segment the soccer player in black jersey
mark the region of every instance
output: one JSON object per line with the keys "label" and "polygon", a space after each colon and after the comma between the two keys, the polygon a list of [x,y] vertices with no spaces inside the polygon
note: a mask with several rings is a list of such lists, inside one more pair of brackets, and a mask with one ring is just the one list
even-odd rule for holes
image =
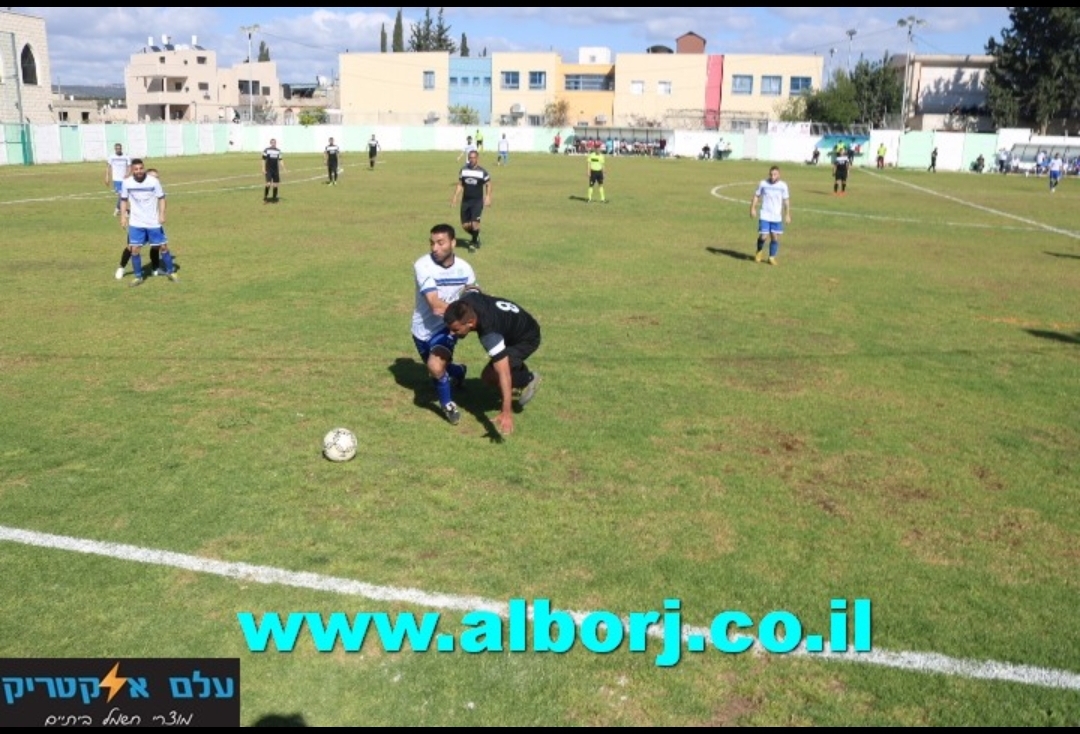
{"label": "soccer player in black jersey", "polygon": [[282,152],[277,148],[275,139],[270,139],[270,146],[263,150],[262,161],[262,171],[265,179],[264,194],[264,203],[278,202],[278,188],[280,184],[280,175],[284,167]]}
{"label": "soccer player in black jersey", "polygon": [[336,185],[338,178],[338,172],[340,148],[334,142],[334,138],[330,136],[329,142],[324,151],[325,162],[327,167],[328,178],[327,185]]}
{"label": "soccer player in black jersey", "polygon": [[532,400],[540,381],[539,373],[530,371],[525,362],[540,346],[541,336],[539,324],[534,317],[517,304],[505,298],[492,296],[476,291],[468,291],[448,307],[443,318],[451,333],[460,340],[475,330],[490,359],[481,376],[484,383],[499,389],[502,397],[502,408],[495,421],[502,434],[507,435],[513,432],[513,404],[515,397],[519,406],[523,407]]}

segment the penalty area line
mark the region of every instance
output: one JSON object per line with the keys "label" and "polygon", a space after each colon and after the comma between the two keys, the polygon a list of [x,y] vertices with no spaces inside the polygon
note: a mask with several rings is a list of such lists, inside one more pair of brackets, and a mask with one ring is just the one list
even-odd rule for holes
{"label": "penalty area line", "polygon": [[[458,611],[482,610],[495,613],[504,618],[509,616],[508,603],[478,597],[429,592],[417,589],[375,585],[354,580],[243,563],[222,561],[167,551],[0,526],[0,541],[160,566],[269,585],[274,584],[360,597],[375,601],[405,603],[421,607]],[[959,659],[935,653],[876,650],[866,653],[807,653],[804,642],[791,655],[874,665],[923,673],[939,674],[962,678],[1012,682],[1048,688],[1080,691],[1080,673],[1002,662]],[[682,639],[695,636],[711,643],[710,629],[702,627],[683,626]],[[579,624],[592,613],[567,611]],[[663,639],[663,632],[655,625],[648,630],[651,637]],[[754,651],[764,653],[760,643],[755,640]],[[624,627],[629,628],[629,620],[623,619]]]}

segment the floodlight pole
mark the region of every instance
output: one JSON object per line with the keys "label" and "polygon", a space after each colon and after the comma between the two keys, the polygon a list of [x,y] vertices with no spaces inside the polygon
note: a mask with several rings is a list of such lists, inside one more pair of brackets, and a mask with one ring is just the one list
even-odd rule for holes
{"label": "floodlight pole", "polygon": [[849,39],[848,50],[848,55],[847,59],[848,75],[850,79],[852,70],[851,64],[852,44],[853,37],[857,34],[857,29],[850,29],[845,32]]}
{"label": "floodlight pole", "polygon": [[249,73],[249,123],[254,124],[253,109],[253,81],[252,52],[252,35],[260,29],[259,24],[248,26],[244,26],[239,29],[247,34],[248,44],[248,58],[247,58]]}
{"label": "floodlight pole", "polygon": [[904,75],[904,85],[901,109],[901,118],[902,130],[906,130],[909,113],[908,107],[909,85],[911,54],[914,30],[916,26],[925,25],[926,21],[909,14],[906,18],[902,18],[897,21],[898,26],[907,28],[908,43],[905,60]]}

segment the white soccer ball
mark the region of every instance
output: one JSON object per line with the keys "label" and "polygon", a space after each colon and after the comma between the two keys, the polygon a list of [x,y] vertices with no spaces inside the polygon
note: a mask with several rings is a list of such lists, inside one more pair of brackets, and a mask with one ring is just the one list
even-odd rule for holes
{"label": "white soccer ball", "polygon": [[356,435],[347,428],[335,428],[327,433],[323,440],[323,455],[332,462],[345,462],[351,460],[357,454],[358,442]]}

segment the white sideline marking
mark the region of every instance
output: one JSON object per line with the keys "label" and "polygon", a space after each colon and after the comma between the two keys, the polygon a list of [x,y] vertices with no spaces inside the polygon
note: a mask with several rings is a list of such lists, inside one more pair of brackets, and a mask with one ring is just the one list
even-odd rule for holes
{"label": "white sideline marking", "polygon": [[[361,597],[376,601],[407,603],[421,607],[461,611],[484,610],[508,617],[508,604],[483,598],[434,593],[416,589],[379,586],[348,579],[235,562],[228,562],[122,544],[97,541],[0,526],[0,540],[181,569],[264,584],[275,584]],[[868,653],[821,653],[813,655],[801,647],[791,655],[808,656],[966,678],[1013,682],[1049,688],[1080,691],[1080,673],[999,662],[958,659],[934,653],[894,652],[879,649]],[[701,636],[711,645],[709,628],[683,626],[683,640],[692,635]],[[569,612],[579,624],[590,612]],[[662,638],[662,633],[653,626],[649,636]]]}
{"label": "white sideline marking", "polygon": [[[805,207],[799,206],[797,211],[878,221],[918,224],[930,224],[943,226],[1016,231],[1050,231],[1080,240],[1080,233],[1059,229],[1031,220],[965,201],[908,183],[871,173],[894,183],[910,186],[929,194],[943,197],[968,206],[1005,217],[1015,219],[1029,225],[1024,227],[968,222],[932,222],[922,219],[880,215]],[[751,181],[718,185],[712,188],[710,192],[715,198],[739,204],[749,205],[750,197],[736,198],[720,194],[723,189],[739,186],[753,187],[757,185]]]}
{"label": "white sideline marking", "polygon": [[1062,235],[1076,239],[1080,239],[1080,233],[1055,227],[1027,218],[974,203],[943,193],[908,182],[896,179],[871,171],[864,171],[869,175],[880,178],[892,183],[908,187],[918,191],[982,211],[1022,222],[1038,229]]}
{"label": "white sideline marking", "polygon": [[[176,188],[239,179],[247,179],[258,178],[258,184],[181,192],[186,195],[257,189],[265,185],[262,174],[245,174],[237,176],[172,183],[168,184],[167,196]],[[99,191],[93,192],[27,199],[0,201],[0,206],[34,203],[92,199],[111,199],[115,201],[116,193],[110,189],[104,192]],[[325,169],[305,168],[297,171],[323,170],[323,174],[307,178],[290,180],[287,185],[323,180],[325,176]]]}

